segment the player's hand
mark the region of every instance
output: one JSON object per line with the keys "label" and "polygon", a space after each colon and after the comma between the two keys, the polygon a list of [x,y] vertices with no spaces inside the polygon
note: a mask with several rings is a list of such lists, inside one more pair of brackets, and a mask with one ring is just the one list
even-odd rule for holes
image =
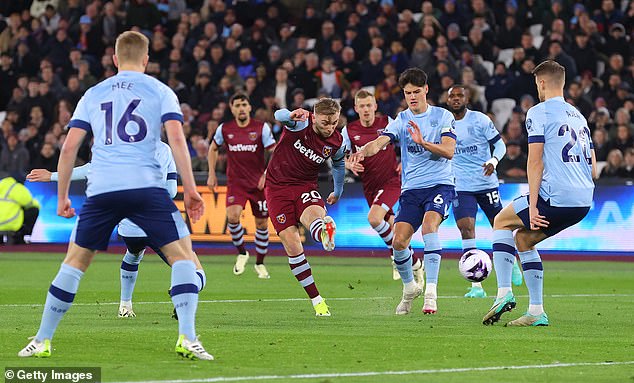
{"label": "player's hand", "polygon": [[409,127],[408,128],[412,141],[422,146],[425,142],[419,127],[418,126],[412,119],[408,123]]}
{"label": "player's hand", "polygon": [[310,114],[310,112],[304,109],[300,108],[299,109],[293,110],[290,114],[290,119],[293,121],[305,121],[309,118]]}
{"label": "player's hand", "polygon": [[346,169],[350,170],[355,176],[359,176],[359,173],[361,173],[364,171],[364,167],[361,163],[352,161],[351,162],[350,158],[346,158],[345,163],[345,165]]}
{"label": "player's hand", "polygon": [[199,193],[195,190],[184,193],[184,203],[187,214],[192,222],[193,223],[197,222],[201,218],[204,213],[204,203],[202,198]]}
{"label": "player's hand", "polygon": [[363,151],[364,150],[362,150],[354,153],[349,156],[346,161],[346,166],[348,162],[352,165],[355,164],[359,164],[363,161],[365,157]]}
{"label": "player's hand", "polygon": [[331,192],[326,201],[329,205],[334,205],[339,199],[339,197],[335,196],[334,192]]}
{"label": "player's hand", "polygon": [[484,168],[483,173],[485,176],[489,176],[493,174],[498,163],[498,162],[497,158],[493,157],[492,158],[486,161],[482,166]]}
{"label": "player's hand", "polygon": [[258,182],[257,188],[259,189],[257,190],[263,190],[265,186],[266,177],[266,173],[263,173]]}
{"label": "player's hand", "polygon": [[31,182],[50,182],[52,173],[49,171],[45,169],[33,169],[26,177],[27,180]]}
{"label": "player's hand", "polygon": [[57,215],[63,217],[67,218],[71,218],[75,216],[75,209],[71,207],[71,201],[68,197],[64,199],[58,200],[57,213]]}
{"label": "player's hand", "polygon": [[210,191],[214,192],[217,185],[217,178],[215,174],[215,172],[209,172],[207,183],[208,187],[209,187]]}
{"label": "player's hand", "polygon": [[542,228],[546,228],[549,226],[549,222],[546,220],[544,216],[540,215],[538,210],[537,207],[529,207],[530,227],[531,230],[539,230]]}

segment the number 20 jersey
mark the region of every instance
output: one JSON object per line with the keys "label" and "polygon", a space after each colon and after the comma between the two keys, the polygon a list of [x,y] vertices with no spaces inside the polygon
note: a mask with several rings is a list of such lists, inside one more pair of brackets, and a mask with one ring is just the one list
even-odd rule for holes
{"label": "number 20 jersey", "polygon": [[587,121],[575,107],[569,104],[561,97],[554,97],[538,104],[529,109],[527,113],[526,125],[529,143],[544,143],[543,162],[544,166],[543,177],[539,193],[544,200],[549,201],[552,206],[561,207],[586,207],[591,206],[594,188],[592,177],[591,152],[593,145],[588,127]]}
{"label": "number 20 jersey", "polygon": [[93,133],[92,157],[86,194],[90,196],[114,191],[154,187],[163,188],[165,180],[156,153],[160,140],[162,124],[169,120],[184,121],[177,97],[169,87],[154,78],[139,72],[121,71],[116,75],[109,78],[88,89],[77,105],[69,124],[69,128],[81,128]]}

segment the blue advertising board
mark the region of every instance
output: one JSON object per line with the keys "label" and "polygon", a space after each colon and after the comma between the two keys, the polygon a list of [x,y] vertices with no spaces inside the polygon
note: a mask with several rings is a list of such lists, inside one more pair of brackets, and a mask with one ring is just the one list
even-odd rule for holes
{"label": "blue advertising board", "polygon": [[[539,244],[539,249],[581,252],[585,251],[634,252],[634,187],[622,185],[598,185],[595,191],[593,207],[582,222]],[[372,248],[381,248],[385,245],[367,222],[368,207],[362,193],[361,184],[347,184],[342,198],[335,206],[328,206],[329,213],[337,223],[337,247]],[[32,238],[32,242],[62,243],[67,242],[76,219],[65,219],[56,215],[57,200],[55,183],[32,183],[26,182],[26,186],[40,202],[42,207]],[[461,239],[452,214],[441,226],[439,233],[443,247],[449,249],[461,249]],[[490,249],[492,230],[483,212],[479,212],[476,222],[477,245],[483,249]],[[528,192],[528,184],[501,184],[500,193],[504,206],[508,205],[516,197]],[[73,206],[79,209],[85,200],[85,186],[83,182],[73,182],[70,196]],[[419,231],[414,237],[413,244],[416,248],[423,248],[422,238]],[[324,196],[331,185],[324,185]]]}

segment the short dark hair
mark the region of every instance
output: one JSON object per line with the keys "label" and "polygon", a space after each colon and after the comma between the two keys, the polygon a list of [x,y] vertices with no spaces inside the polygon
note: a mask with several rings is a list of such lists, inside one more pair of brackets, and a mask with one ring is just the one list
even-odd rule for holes
{"label": "short dark hair", "polygon": [[398,83],[401,88],[404,88],[407,84],[411,84],[418,87],[422,87],[426,85],[428,77],[426,73],[422,69],[416,68],[409,68],[402,73],[399,78]]}
{"label": "short dark hair", "polygon": [[565,68],[554,60],[546,60],[538,65],[533,69],[532,73],[535,77],[542,76],[547,76],[554,80],[558,81],[563,83],[565,79]]}
{"label": "short dark hair", "polygon": [[229,105],[233,105],[234,101],[239,101],[246,100],[249,104],[250,102],[250,100],[247,94],[245,93],[239,92],[232,95],[229,100]]}

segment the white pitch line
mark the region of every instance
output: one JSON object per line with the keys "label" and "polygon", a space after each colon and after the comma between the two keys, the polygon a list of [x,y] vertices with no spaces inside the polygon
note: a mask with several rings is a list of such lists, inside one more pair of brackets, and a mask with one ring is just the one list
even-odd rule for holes
{"label": "white pitch line", "polygon": [[634,361],[625,361],[621,362],[590,362],[568,363],[560,363],[533,365],[522,365],[479,367],[436,369],[391,371],[378,371],[339,373],[309,374],[283,375],[266,375],[234,377],[219,377],[183,380],[160,380],[117,382],[115,383],[205,383],[228,382],[263,380],[284,380],[307,379],[339,378],[352,377],[389,376],[414,375],[448,373],[481,372],[507,370],[518,370],[541,369],[569,367],[586,367],[590,366],[594,367],[607,366],[630,365],[634,364]]}
{"label": "white pitch line", "polygon": [[[250,303],[285,302],[305,301],[307,298],[272,298],[270,299],[264,298],[262,299],[229,299],[207,300],[199,300],[199,303]],[[628,297],[634,297],[634,294],[554,294],[552,295],[545,295],[546,298],[575,298]],[[377,300],[385,300],[398,299],[398,296],[390,297],[380,296],[378,297],[350,297],[328,298],[328,301]],[[89,306],[112,305],[119,305],[119,302],[96,302],[94,303],[74,303],[73,306]],[[34,303],[30,304],[0,304],[0,307],[40,307],[44,305],[40,303]],[[134,301],[134,305],[169,304],[174,304],[170,301],[144,301],[138,302]],[[459,295],[457,296],[439,296],[438,299],[463,299],[465,296]],[[527,298],[529,295],[517,295],[514,297],[523,298]]]}

